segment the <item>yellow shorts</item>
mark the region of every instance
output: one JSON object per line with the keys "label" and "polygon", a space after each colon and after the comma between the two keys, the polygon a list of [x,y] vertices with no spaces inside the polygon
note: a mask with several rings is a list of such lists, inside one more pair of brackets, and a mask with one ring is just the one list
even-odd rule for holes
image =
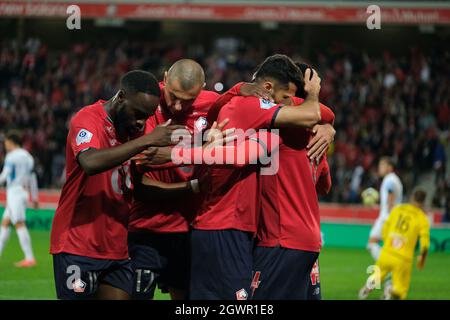
{"label": "yellow shorts", "polygon": [[382,250],[380,254],[379,258],[376,263],[376,266],[379,267],[380,275],[380,282],[383,282],[388,274],[391,273],[392,275],[393,294],[401,299],[405,299],[409,290],[412,267],[412,261],[403,258],[398,256]]}

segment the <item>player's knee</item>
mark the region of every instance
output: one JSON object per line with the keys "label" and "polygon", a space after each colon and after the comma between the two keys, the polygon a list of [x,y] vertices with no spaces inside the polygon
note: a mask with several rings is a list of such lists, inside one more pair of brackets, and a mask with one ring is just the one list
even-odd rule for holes
{"label": "player's knee", "polygon": [[15,226],[15,229],[19,229],[24,227],[26,226],[24,221],[19,221],[21,222],[17,222],[14,226]]}
{"label": "player's knee", "polygon": [[10,226],[11,222],[8,218],[6,218],[2,220],[1,226],[7,228]]}

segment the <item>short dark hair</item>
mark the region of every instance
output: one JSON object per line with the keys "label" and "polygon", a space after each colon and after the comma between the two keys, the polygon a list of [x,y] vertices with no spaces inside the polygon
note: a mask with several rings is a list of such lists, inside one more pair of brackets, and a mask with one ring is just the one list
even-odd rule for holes
{"label": "short dark hair", "polygon": [[141,70],[132,70],[122,76],[120,83],[122,89],[125,90],[126,94],[135,94],[140,92],[145,93],[159,97],[161,93],[160,92],[159,84],[156,78],[152,73]]}
{"label": "short dark hair", "polygon": [[424,189],[420,188],[415,188],[417,189],[414,189],[412,197],[414,201],[418,202],[418,203],[422,204],[425,202],[427,195],[426,191]]}
{"label": "short dark hair", "polygon": [[381,162],[382,161],[387,163],[395,169],[396,165],[396,163],[394,159],[392,157],[388,156],[382,156],[379,161]]}
{"label": "short dark hair", "polygon": [[303,75],[300,70],[298,66],[288,56],[280,54],[275,54],[265,59],[257,68],[252,79],[259,80],[267,78],[271,78],[276,80],[282,85],[287,86],[290,82],[294,83],[298,87],[302,86],[303,80]]}
{"label": "short dark hair", "polygon": [[19,131],[15,130],[11,130],[6,134],[5,139],[11,141],[15,144],[19,146],[22,146],[22,135]]}
{"label": "short dark hair", "polygon": [[[297,87],[296,97],[303,98],[305,99],[306,97],[306,93],[304,89],[304,78],[303,80],[302,85]],[[305,73],[308,68],[313,69],[308,64],[300,62],[295,62],[295,63],[300,70],[303,76],[303,79]],[[311,72],[311,78],[313,74]]]}

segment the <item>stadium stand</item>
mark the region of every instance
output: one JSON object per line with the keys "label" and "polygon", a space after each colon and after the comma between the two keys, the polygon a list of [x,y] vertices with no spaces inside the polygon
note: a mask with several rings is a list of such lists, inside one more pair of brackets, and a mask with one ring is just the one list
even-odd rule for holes
{"label": "stadium stand", "polygon": [[[334,186],[325,201],[352,203],[359,203],[361,190],[376,185],[376,162],[381,155],[390,154],[396,161],[407,192],[418,183],[423,172],[431,172],[436,190],[433,206],[448,207],[449,195],[446,151],[449,147],[450,98],[450,58],[447,51],[429,48],[425,51],[418,48],[407,49],[402,56],[385,50],[381,55],[371,55],[346,43],[336,43],[325,52],[311,52],[312,59],[304,59],[317,67],[322,77],[322,101],[335,110],[337,135],[334,146],[329,150]],[[65,161],[64,152],[68,119],[80,107],[98,99],[111,96],[121,73],[133,68],[142,68],[153,72],[161,77],[166,67],[179,58],[190,57],[201,62],[207,73],[207,88],[213,90],[217,83],[223,84],[223,91],[242,80],[249,81],[256,66],[265,56],[274,52],[286,53],[297,60],[304,60],[296,53],[298,48],[288,43],[252,46],[238,39],[218,39],[213,43],[192,43],[188,45],[170,45],[163,42],[123,41],[100,45],[92,41],[73,44],[70,50],[58,51],[37,38],[29,38],[23,45],[7,40],[0,41],[0,139],[7,130],[13,128],[22,129],[25,135],[25,146],[37,159],[38,175],[41,187],[52,188],[61,186]],[[0,163],[3,163],[4,151],[0,145]]]}

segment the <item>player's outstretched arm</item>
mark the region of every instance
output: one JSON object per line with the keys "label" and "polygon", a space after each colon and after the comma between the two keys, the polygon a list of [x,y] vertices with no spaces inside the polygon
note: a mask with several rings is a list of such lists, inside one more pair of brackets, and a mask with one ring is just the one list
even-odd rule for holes
{"label": "player's outstretched arm", "polygon": [[[305,73],[305,91],[308,95],[301,105],[301,109],[299,106],[287,106],[280,108],[273,121],[274,127],[296,127],[311,128],[321,121],[321,112],[319,100],[320,84],[321,80],[317,73],[312,71],[311,69],[307,69]],[[313,73],[311,78],[311,72]]]}
{"label": "player's outstretched arm", "polygon": [[170,126],[167,122],[166,124],[158,126],[150,133],[133,140],[127,142],[118,146],[102,149],[89,149],[78,154],[78,160],[85,172],[89,175],[94,175],[111,169],[121,164],[147,148],[154,146],[165,146],[173,144],[171,137],[174,130],[186,128],[184,126],[174,125]]}
{"label": "player's outstretched arm", "polygon": [[[136,163],[139,172],[144,172],[159,169],[166,169],[180,166],[185,164],[180,162],[174,163],[171,161],[172,149],[171,147],[152,147],[145,150],[131,159]],[[236,138],[230,135],[234,133],[234,129],[230,129],[224,130],[225,125],[229,123],[229,119],[224,119],[219,125],[215,120],[212,126],[207,132],[205,144],[202,146],[204,147],[214,142],[214,145],[223,144]],[[188,147],[185,149],[190,149],[193,147]]]}
{"label": "player's outstretched arm", "polygon": [[[196,147],[188,147],[182,146],[153,148],[131,159],[136,160],[140,171],[143,172],[150,170],[161,169],[177,166],[194,164],[221,165],[241,167],[251,164],[256,164],[263,160],[267,162],[267,157],[275,151],[279,144],[279,137],[266,131],[258,133],[238,139],[238,136],[234,134],[234,128],[223,130],[229,119],[225,119],[221,124],[214,123],[207,135],[207,143],[202,146]],[[163,162],[170,158],[171,162]]]}
{"label": "player's outstretched arm", "polygon": [[[271,155],[277,148],[279,144],[279,138],[271,133],[266,132],[259,133],[240,139],[233,144],[229,145],[222,145],[222,141],[216,141],[206,146],[194,148],[184,148],[174,147],[172,154],[172,158],[175,163],[186,164],[201,164],[240,167],[246,166],[250,164],[256,164],[262,161],[267,162],[267,157]],[[226,143],[237,139],[237,136],[228,136],[223,140]]]}

